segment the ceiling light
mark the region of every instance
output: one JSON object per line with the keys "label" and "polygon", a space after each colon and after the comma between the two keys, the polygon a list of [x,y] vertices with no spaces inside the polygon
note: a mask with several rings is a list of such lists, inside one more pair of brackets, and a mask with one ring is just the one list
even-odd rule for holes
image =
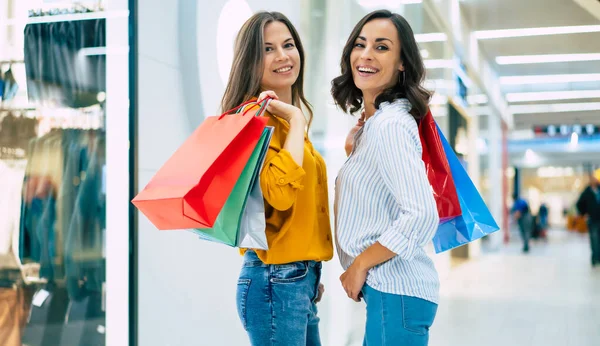
{"label": "ceiling light", "polygon": [[540,156],[531,149],[527,149],[524,155],[524,160],[525,158],[526,163],[533,164],[534,164],[540,161]]}
{"label": "ceiling light", "polygon": [[500,65],[527,64],[546,63],[566,62],[589,61],[595,61],[600,60],[600,53],[586,53],[584,54],[560,54],[538,55],[505,56],[500,56],[496,58],[496,62]]}
{"label": "ceiling light", "polygon": [[600,81],[600,72],[595,74],[568,74],[546,75],[515,76],[507,76],[499,78],[499,82],[504,85],[515,85],[538,84],[563,83],[586,82],[591,82]]}
{"label": "ceiling light", "polygon": [[600,110],[600,102],[590,102],[588,103],[567,103],[549,104],[527,105],[513,105],[508,107],[510,112],[513,114],[523,114],[546,113],[568,112],[587,111],[595,111]]}
{"label": "ceiling light", "polygon": [[453,68],[455,64],[453,60],[438,59],[429,59],[424,61],[425,67],[428,69]]}
{"label": "ceiling light", "polygon": [[447,35],[444,33],[424,33],[422,34],[414,34],[415,38],[418,43],[439,42],[445,42],[447,39]]}
{"label": "ceiling light", "polygon": [[488,102],[488,98],[487,95],[483,94],[479,94],[477,95],[471,95],[467,96],[467,102],[471,105],[478,105],[485,104]]}
{"label": "ceiling light", "polygon": [[449,80],[440,79],[437,79],[433,80],[426,80],[423,85],[427,88],[435,91],[442,90],[450,89],[455,87],[455,81]]}
{"label": "ceiling light", "polygon": [[448,102],[448,97],[437,93],[435,94],[434,94],[430,101],[430,105],[446,105]]}
{"label": "ceiling light", "polygon": [[571,135],[570,145],[569,143],[569,145],[570,149],[574,149],[578,147],[578,141],[579,137],[577,133],[573,132]]}
{"label": "ceiling light", "polygon": [[487,39],[510,38],[517,37],[540,36],[551,35],[587,33],[600,32],[600,25],[584,25],[582,26],[567,26],[553,27],[531,28],[508,29],[496,30],[475,31],[474,36],[478,39]]}
{"label": "ceiling light", "polygon": [[357,0],[358,4],[362,7],[367,9],[383,7],[392,8],[396,8],[402,5],[414,4],[418,4],[422,3],[422,0]]}
{"label": "ceiling light", "polygon": [[421,49],[420,52],[423,59],[425,59],[429,58],[430,55],[428,50],[426,49]]}
{"label": "ceiling light", "polygon": [[575,99],[596,98],[600,98],[600,90],[573,90],[569,91],[538,92],[510,93],[506,95],[507,102],[520,102],[539,101],[560,100]]}

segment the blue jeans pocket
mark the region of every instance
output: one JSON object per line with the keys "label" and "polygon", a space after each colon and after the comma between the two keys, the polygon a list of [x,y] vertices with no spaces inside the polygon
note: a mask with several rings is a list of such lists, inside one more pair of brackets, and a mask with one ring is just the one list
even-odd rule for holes
{"label": "blue jeans pocket", "polygon": [[429,328],[432,326],[437,310],[437,304],[415,297],[405,296],[401,296],[402,300],[403,318],[403,325],[405,330],[420,335],[425,335],[429,332]]}
{"label": "blue jeans pocket", "polygon": [[299,281],[303,279],[307,276],[309,270],[308,263],[304,261],[299,261],[286,264],[276,265],[272,265],[271,282],[274,283],[291,283]]}
{"label": "blue jeans pocket", "polygon": [[247,279],[239,278],[238,283],[236,295],[236,302],[238,314],[241,321],[245,330],[247,326],[246,309],[247,297],[251,280]]}

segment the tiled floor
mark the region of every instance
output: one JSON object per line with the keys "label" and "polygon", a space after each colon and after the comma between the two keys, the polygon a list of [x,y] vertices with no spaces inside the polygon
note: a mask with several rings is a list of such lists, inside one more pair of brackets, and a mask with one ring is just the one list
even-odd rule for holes
{"label": "tiled floor", "polygon": [[441,292],[442,298],[434,326],[431,331],[430,346],[600,346],[600,266],[592,269],[589,258],[589,240],[588,236],[558,231],[552,231],[547,242],[534,243],[530,253],[525,255],[520,252],[519,244],[512,244],[495,253],[485,254],[477,259],[469,261],[453,269],[448,277],[443,279]]}

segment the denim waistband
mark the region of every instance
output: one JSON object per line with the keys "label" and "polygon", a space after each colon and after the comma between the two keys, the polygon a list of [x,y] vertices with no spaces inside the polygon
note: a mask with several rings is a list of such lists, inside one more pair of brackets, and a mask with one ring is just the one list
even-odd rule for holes
{"label": "denim waistband", "polygon": [[[244,267],[269,267],[270,265],[262,262],[258,256],[255,251],[248,249],[244,254]],[[301,261],[286,263],[276,264],[275,266],[283,265],[300,262],[306,263],[310,267],[318,267],[318,268],[322,267],[322,262],[318,261],[310,260],[305,261]]]}

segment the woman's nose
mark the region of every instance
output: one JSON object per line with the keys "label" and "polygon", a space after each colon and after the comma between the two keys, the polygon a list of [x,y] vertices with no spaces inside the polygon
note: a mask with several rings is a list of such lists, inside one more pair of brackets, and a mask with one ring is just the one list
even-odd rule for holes
{"label": "woman's nose", "polygon": [[287,60],[288,56],[286,52],[282,49],[281,49],[279,50],[278,51],[276,60],[281,61]]}

